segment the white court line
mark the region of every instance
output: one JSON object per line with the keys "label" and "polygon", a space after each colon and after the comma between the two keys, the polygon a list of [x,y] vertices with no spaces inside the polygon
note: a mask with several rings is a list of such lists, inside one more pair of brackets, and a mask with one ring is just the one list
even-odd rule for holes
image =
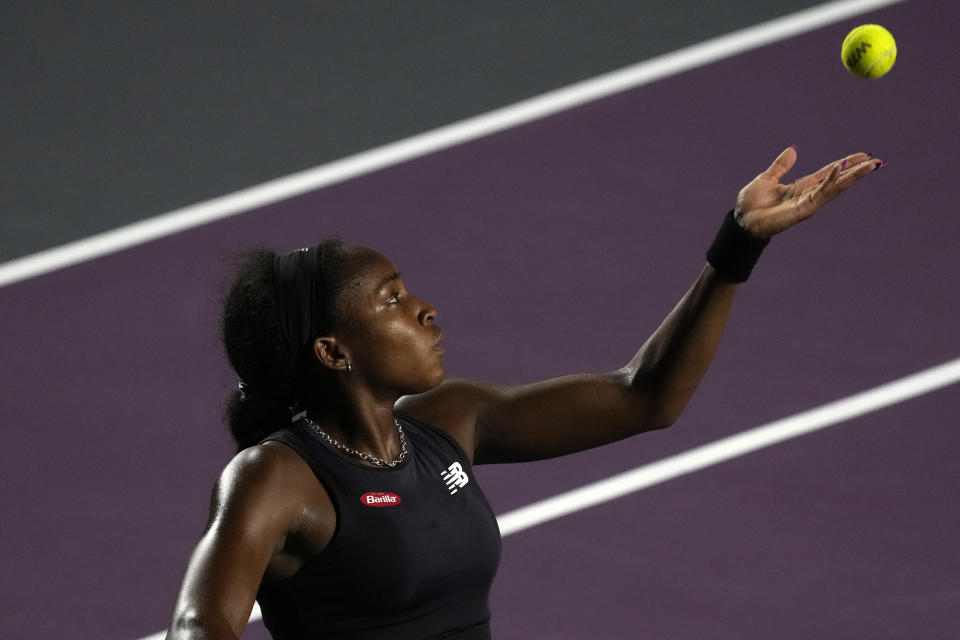
{"label": "white court line", "polygon": [[[497,516],[502,538],[550,521],[759,450],[908,400],[960,382],[960,357],[942,364],[822,406],[754,428],[555,496]],[[249,622],[255,622],[263,618],[259,606],[255,604]],[[145,637],[139,640],[163,640],[165,631]]]}
{"label": "white court line", "polygon": [[446,126],[262,184],[0,264],[0,287],[73,265],[346,180],[516,126],[623,91],[637,87],[762,46],[834,23],[847,18],[907,0],[839,0],[814,7],[718,37]]}
{"label": "white court line", "polygon": [[803,435],[835,425],[956,383],[960,381],[960,358],[825,405],[766,424],[663,459],[498,516],[502,536],[506,536],[564,516],[773,445]]}

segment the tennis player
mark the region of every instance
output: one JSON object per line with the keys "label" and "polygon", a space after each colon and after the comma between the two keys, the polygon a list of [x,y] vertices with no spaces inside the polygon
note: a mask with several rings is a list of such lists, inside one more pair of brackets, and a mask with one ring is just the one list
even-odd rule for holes
{"label": "tennis player", "polygon": [[488,595],[499,560],[500,538],[496,520],[473,475],[473,465],[535,460],[572,453],[673,424],[693,394],[716,352],[738,285],[746,280],[769,238],[802,221],[883,163],[861,152],[842,158],[790,184],[781,182],[798,157],[792,146],[740,191],[707,254],[707,264],[674,309],[623,368],[611,372],[579,374],[517,387],[502,387],[444,378],[442,337],[435,308],[408,290],[394,263],[374,250],[330,241],[282,255],[263,250],[250,251],[237,272],[223,309],[223,334],[227,355],[241,381],[228,405],[228,421],[240,451],[227,465],[215,488],[208,525],[189,562],[167,635],[169,639],[238,638],[257,600],[266,626],[275,639],[338,638],[355,639],[490,638]]}

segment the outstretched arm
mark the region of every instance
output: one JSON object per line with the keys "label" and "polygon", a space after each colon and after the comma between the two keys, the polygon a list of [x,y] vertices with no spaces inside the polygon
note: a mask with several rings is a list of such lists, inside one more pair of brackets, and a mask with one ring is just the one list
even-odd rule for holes
{"label": "outstretched arm", "polygon": [[[474,456],[477,463],[520,461],[557,456],[609,443],[635,434],[672,425],[691,398],[717,350],[737,288],[736,279],[708,264],[681,300],[625,367],[611,373],[575,375],[517,387],[498,387],[466,381],[448,381],[429,393],[400,400],[398,410],[450,431]],[[810,217],[815,211],[882,164],[863,153],[849,155],[789,184],[780,182],[796,161],[796,149],[788,148],[765,170],[740,191],[732,217],[749,238],[766,239]]]}
{"label": "outstretched arm", "polygon": [[667,427],[673,423],[695,390],[718,345],[737,286],[725,281],[707,264],[693,286],[626,366],[611,373],[573,375],[522,386],[501,387],[463,380],[449,380],[424,395],[403,398],[397,410],[451,432],[468,452],[474,452],[474,463],[514,462],[554,457],[590,448],[646,431]]}

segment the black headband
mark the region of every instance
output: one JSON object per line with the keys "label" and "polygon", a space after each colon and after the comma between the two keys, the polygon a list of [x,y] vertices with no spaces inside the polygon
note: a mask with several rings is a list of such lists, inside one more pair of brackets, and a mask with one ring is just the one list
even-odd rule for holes
{"label": "black headband", "polygon": [[324,315],[324,283],[321,245],[276,255],[273,262],[274,272],[276,310],[287,351],[294,363],[303,348],[321,334]]}

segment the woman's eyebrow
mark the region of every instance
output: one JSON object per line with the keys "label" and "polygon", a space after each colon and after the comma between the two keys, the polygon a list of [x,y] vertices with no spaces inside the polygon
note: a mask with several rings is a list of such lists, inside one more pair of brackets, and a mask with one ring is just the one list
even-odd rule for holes
{"label": "woman's eyebrow", "polygon": [[374,291],[379,291],[383,289],[386,285],[393,281],[401,278],[400,272],[394,272],[380,281],[378,283]]}

